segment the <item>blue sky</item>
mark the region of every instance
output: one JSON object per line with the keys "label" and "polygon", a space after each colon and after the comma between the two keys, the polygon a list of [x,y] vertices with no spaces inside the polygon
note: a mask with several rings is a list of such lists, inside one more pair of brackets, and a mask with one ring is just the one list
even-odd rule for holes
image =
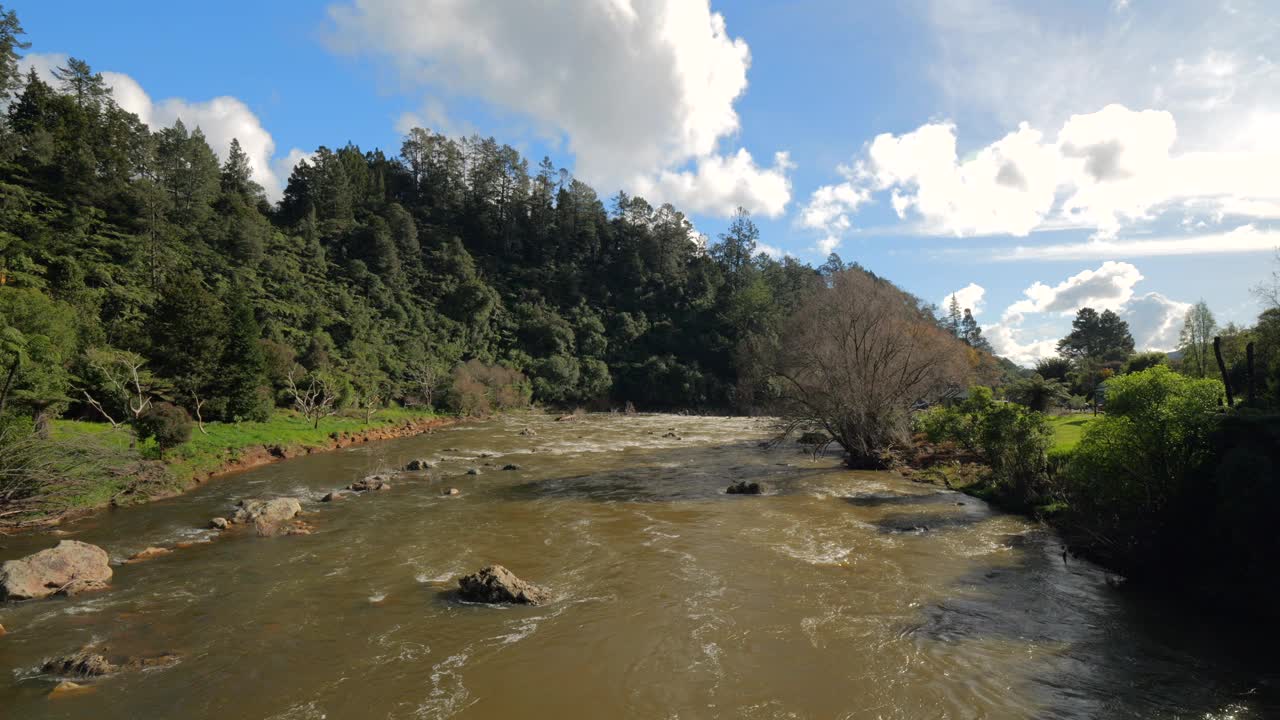
{"label": "blue sky", "polygon": [[74,54],[106,73],[121,104],[155,127],[181,118],[204,129],[220,153],[233,135],[247,146],[263,182],[277,191],[295,161],[321,144],[397,149],[402,131],[415,123],[448,133],[490,133],[536,160],[547,154],[609,196],[621,189],[686,209],[700,231],[715,236],[738,203],[750,208],[771,253],[789,253],[816,265],[830,247],[936,303],[959,290],[1001,352],[1024,363],[1048,353],[1080,305],[1114,308],[1130,320],[1140,347],[1172,348],[1187,304],[1205,298],[1221,321],[1250,322],[1259,309],[1248,289],[1271,273],[1280,217],[1280,10],[1262,0],[1095,0],[1076,3],[981,0],[910,0],[899,4],[837,1],[553,0],[538,4],[508,0],[344,0],[340,2],[106,3],[42,1],[6,3],[18,12],[32,43],[27,63],[44,71]]}

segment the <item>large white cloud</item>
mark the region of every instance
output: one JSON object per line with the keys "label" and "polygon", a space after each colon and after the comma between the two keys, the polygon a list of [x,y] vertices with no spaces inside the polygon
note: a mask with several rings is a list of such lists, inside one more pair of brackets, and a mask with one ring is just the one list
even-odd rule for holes
{"label": "large white cloud", "polygon": [[[1170,299],[1155,291],[1138,295],[1134,288],[1144,279],[1137,267],[1128,263],[1107,261],[1095,269],[1086,269],[1052,286],[1042,282],[1035,282],[1024,290],[1024,298],[1012,304],[1004,311],[999,322],[983,328],[998,353],[1021,365],[1032,365],[1039,359],[1056,355],[1056,341],[1069,330],[1067,319],[1084,307],[1117,312],[1128,324],[1138,350],[1171,350],[1176,347],[1184,316],[1191,304]],[[1045,336],[1046,328],[1052,329],[1057,335]],[[1032,317],[1038,321],[1034,327],[1027,327]]]}
{"label": "large white cloud", "polygon": [[1252,253],[1268,252],[1280,246],[1280,230],[1262,230],[1250,223],[1226,232],[1134,239],[1092,238],[1084,241],[1041,245],[1021,246],[996,251],[992,258],[996,260],[1088,260],[1110,258],[1134,258],[1138,257]]}
{"label": "large white cloud", "polygon": [[[1280,208],[1280,183],[1275,182],[1275,168],[1280,166],[1280,151],[1176,151],[1177,125],[1169,111],[1136,111],[1113,104],[1093,113],[1072,116],[1062,125],[1052,143],[1024,122],[1018,129],[960,160],[955,124],[933,122],[903,135],[882,134],[873,140],[842,188],[845,194],[864,198],[867,193],[891,191],[892,203],[901,218],[919,220],[922,234],[1025,236],[1037,230],[1076,228],[1094,229],[1098,238],[1111,238],[1123,229],[1168,212],[1209,214],[1219,221],[1227,217],[1274,218]],[[815,194],[803,216],[819,219],[808,225],[835,235],[850,228],[848,216],[820,212],[828,203]]]}
{"label": "large white cloud", "polygon": [[519,113],[563,135],[576,158],[576,173],[589,182],[646,192],[654,202],[676,201],[700,211],[726,215],[737,205],[772,217],[782,213],[790,198],[789,161],[761,168],[746,151],[721,152],[721,145],[738,131],[741,124],[733,103],[746,91],[750,52],[744,40],[729,36],[723,15],[711,11],[709,0],[550,0],[536,3],[440,0],[357,0],[329,7],[334,27],[329,43],[339,51],[383,54],[396,63],[405,82],[482,100]]}
{"label": "large white cloud", "polygon": [[[295,148],[282,158],[274,158],[275,142],[254,112],[239,99],[229,96],[221,96],[209,100],[194,102],[179,98],[154,99],[130,76],[122,73],[106,71],[101,73],[105,82],[111,89],[113,99],[121,108],[138,116],[140,120],[154,130],[172,126],[179,118],[189,129],[200,128],[220,160],[226,160],[232,139],[237,139],[248,156],[255,180],[262,185],[271,199],[278,199],[293,167],[306,154]],[[20,60],[23,72],[32,67],[48,82],[56,84],[52,70],[66,65],[67,55],[31,53]]]}

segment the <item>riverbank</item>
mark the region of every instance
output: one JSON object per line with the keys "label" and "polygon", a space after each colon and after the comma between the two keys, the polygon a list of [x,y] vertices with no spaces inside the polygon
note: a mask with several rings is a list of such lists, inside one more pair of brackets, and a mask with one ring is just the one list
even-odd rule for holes
{"label": "riverbank", "polygon": [[453,418],[431,412],[394,408],[378,412],[366,422],[364,416],[336,416],[322,420],[318,428],[292,411],[279,411],[267,422],[206,423],[204,432],[194,431],[190,440],[160,455],[152,440],[132,447],[128,430],[103,423],[63,420],[55,421],[49,443],[50,466],[56,470],[35,493],[0,506],[0,532],[7,533],[46,527],[108,507],[134,505],[180,494],[212,478],[308,454],[337,450],[357,444],[419,435],[453,422]]}

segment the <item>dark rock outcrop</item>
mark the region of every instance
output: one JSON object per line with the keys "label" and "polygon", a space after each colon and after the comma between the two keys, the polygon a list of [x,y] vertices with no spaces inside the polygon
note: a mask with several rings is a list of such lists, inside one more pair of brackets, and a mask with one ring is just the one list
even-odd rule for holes
{"label": "dark rock outcrop", "polygon": [[413,472],[429,470],[433,467],[432,463],[424,459],[415,459],[407,462],[405,469]]}
{"label": "dark rock outcrop", "polygon": [[464,576],[459,579],[460,596],[466,601],[493,604],[519,604],[538,605],[549,601],[549,595],[545,590],[520,579],[501,565],[490,565],[473,574]]}
{"label": "dark rock outcrop", "polygon": [[70,595],[91,590],[104,589],[113,574],[106,551],[94,545],[72,540],[63,540],[56,546],[17,560],[8,561],[0,565],[0,599],[20,600],[42,598],[61,592]]}
{"label": "dark rock outcrop", "polygon": [[123,671],[135,671],[171,665],[178,661],[178,656],[168,653],[146,657],[111,657],[106,648],[97,649],[86,647],[70,655],[49,659],[40,668],[43,673],[60,677],[89,678],[101,677]]}
{"label": "dark rock outcrop", "polygon": [[504,471],[518,471],[522,468],[518,464],[510,463],[503,466],[502,469]]}
{"label": "dark rock outcrop", "polygon": [[762,494],[763,488],[759,483],[754,482],[739,481],[730,485],[725,491],[727,494],[758,495]]}

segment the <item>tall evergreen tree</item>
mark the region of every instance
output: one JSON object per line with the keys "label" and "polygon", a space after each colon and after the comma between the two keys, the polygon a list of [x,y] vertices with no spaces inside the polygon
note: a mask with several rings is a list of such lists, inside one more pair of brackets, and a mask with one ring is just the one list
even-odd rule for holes
{"label": "tall evergreen tree", "polygon": [[230,294],[226,303],[228,320],[224,352],[221,359],[220,390],[226,399],[225,417],[231,420],[266,420],[272,405],[269,392],[265,385],[265,361],[260,340],[261,332],[250,301],[243,288],[237,287]]}

